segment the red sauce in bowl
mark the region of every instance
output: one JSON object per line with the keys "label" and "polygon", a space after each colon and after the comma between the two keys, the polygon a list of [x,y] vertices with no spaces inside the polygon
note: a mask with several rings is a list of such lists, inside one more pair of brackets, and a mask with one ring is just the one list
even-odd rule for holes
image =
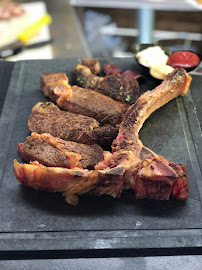
{"label": "red sauce in bowl", "polygon": [[169,58],[167,64],[170,65],[174,68],[192,68],[198,66],[201,60],[198,55],[190,51],[178,51],[173,53],[169,56]]}

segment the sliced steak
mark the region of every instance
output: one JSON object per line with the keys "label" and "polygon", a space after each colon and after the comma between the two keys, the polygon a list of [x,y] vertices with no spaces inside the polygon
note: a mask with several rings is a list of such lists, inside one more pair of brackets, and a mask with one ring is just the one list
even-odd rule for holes
{"label": "sliced steak", "polygon": [[127,76],[123,74],[117,73],[119,74],[104,77],[99,80],[96,91],[98,91],[103,94],[108,96],[118,101],[123,102],[130,104],[134,104],[140,95],[139,92],[139,85],[138,81]]}
{"label": "sliced steak", "polygon": [[41,74],[41,88],[45,96],[47,96],[47,86],[52,83],[54,84],[56,82],[60,84],[60,83],[64,85],[67,85],[68,83],[68,79],[65,73],[49,73],[45,74]]}
{"label": "sliced steak", "polygon": [[[76,86],[71,87],[71,86],[67,84],[67,81],[62,82],[61,80],[58,80],[58,84],[55,80],[51,83],[46,84],[45,91],[42,89],[45,95],[49,97],[51,101],[57,104],[61,109],[75,113],[84,115],[95,118],[102,125],[109,124],[113,126],[120,123],[122,119],[122,115],[124,114],[128,107],[128,105],[116,101],[104,95],[92,90],[83,88]],[[46,78],[46,74],[42,74],[40,78]],[[90,69],[84,66],[84,69],[88,71]],[[56,75],[52,74],[53,78],[57,77]],[[94,80],[89,80],[90,84]],[[48,79],[50,75],[52,75],[48,74]],[[41,84],[44,85],[43,81]]]}
{"label": "sliced steak", "polygon": [[103,125],[105,126],[101,126],[95,129],[91,132],[87,133],[87,132],[82,133],[78,140],[81,143],[87,144],[91,144],[94,142],[99,142],[99,145],[103,147],[105,150],[109,150],[111,149],[112,139],[113,138],[115,139],[117,137],[118,133],[118,129],[109,125]]}
{"label": "sliced steak", "polygon": [[183,165],[177,165],[156,154],[149,149],[144,147],[138,136],[139,131],[143,124],[150,114],[171,100],[186,93],[189,87],[192,78],[182,69],[178,69],[167,75],[162,83],[152,91],[148,91],[138,99],[136,103],[128,109],[122,122],[119,129],[119,133],[113,144],[112,153],[106,151],[102,160],[95,167],[95,171],[90,171],[79,169],[74,170],[59,168],[48,168],[38,163],[24,164],[20,164],[14,160],[15,174],[16,178],[22,183],[34,188],[41,188],[52,191],[61,191],[66,197],[67,202],[74,204],[78,203],[78,199],[76,195],[79,195],[87,192],[91,192],[97,195],[108,194],[117,197],[121,194],[123,189],[130,188],[134,189],[137,198],[158,199],[167,200],[171,196],[183,200],[187,198],[189,194],[189,187],[185,169]]}
{"label": "sliced steak", "polygon": [[[72,83],[83,88],[92,89],[117,101],[125,103],[132,104],[138,99],[139,95],[139,83],[134,77],[126,75],[129,73],[120,73],[121,70],[117,69],[114,70],[114,66],[110,69],[109,74],[114,74],[103,77],[99,77],[93,74],[90,69],[86,67],[78,64],[76,68],[71,74]],[[105,71],[109,69],[109,67],[105,67]]]}
{"label": "sliced steak", "polygon": [[[98,144],[106,149],[109,149],[113,140],[114,140],[117,134],[117,129],[109,125],[101,127],[99,127],[99,123],[93,118],[60,110],[57,106],[50,102],[39,102],[33,107],[32,112],[28,121],[29,131],[39,133],[37,134],[48,133],[54,136],[63,139],[67,141],[73,141],[81,143],[90,144]],[[106,131],[106,133],[103,132]]]}
{"label": "sliced steak", "polygon": [[101,147],[97,145],[87,145],[69,141],[67,141],[51,136],[50,134],[44,133],[40,135],[36,133],[32,133],[31,136],[27,137],[26,142],[18,144],[18,149],[20,153],[22,158],[27,162],[36,160],[40,163],[47,166],[54,167],[59,167],[72,168],[79,167],[85,169],[93,169],[96,164],[102,159],[103,155],[103,151]]}
{"label": "sliced steak", "polygon": [[64,110],[73,112],[74,113],[80,114],[95,118],[101,125],[109,124],[113,126],[120,123],[123,115],[127,111],[128,105],[116,101],[95,91],[88,89],[81,88],[77,86],[73,86],[71,89],[69,88],[62,92],[56,102],[58,106]]}

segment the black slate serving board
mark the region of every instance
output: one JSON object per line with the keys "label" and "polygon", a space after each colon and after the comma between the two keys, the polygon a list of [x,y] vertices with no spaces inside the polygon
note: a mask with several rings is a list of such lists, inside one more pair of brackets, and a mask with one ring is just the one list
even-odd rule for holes
{"label": "black slate serving board", "polygon": [[[198,77],[193,77],[193,82],[189,91],[184,98],[179,98],[170,102],[152,114],[145,123],[140,133],[140,137],[144,144],[160,155],[176,163],[183,163],[187,171],[190,187],[190,197],[185,201],[178,201],[174,199],[166,201],[135,200],[132,191],[126,191],[120,199],[116,199],[106,196],[98,197],[80,196],[80,204],[76,207],[67,204],[61,194],[57,194],[34,190],[19,184],[13,173],[13,160],[22,161],[17,150],[18,143],[23,142],[30,133],[27,126],[27,122],[33,106],[39,101],[47,101],[40,89],[40,74],[51,72],[66,72],[68,77],[78,62],[79,64],[81,59],[53,59],[55,60],[21,61],[16,63],[13,70],[0,121],[0,248],[0,252],[34,252],[38,254],[51,251],[66,252],[70,254],[74,251],[79,252],[80,256],[95,251],[105,252],[114,250],[114,254],[119,250],[119,255],[126,250],[133,250],[139,253],[147,249],[148,254],[153,255],[152,251],[167,248],[173,254],[172,249],[202,247],[202,225],[201,202],[202,198],[201,155],[201,138],[200,127],[193,98],[198,90]],[[133,58],[117,59],[112,60],[123,69],[139,70],[140,68]],[[140,86],[142,92],[153,89],[159,82],[150,78]],[[100,59],[102,66],[113,59]],[[201,77],[199,84],[202,85]]]}

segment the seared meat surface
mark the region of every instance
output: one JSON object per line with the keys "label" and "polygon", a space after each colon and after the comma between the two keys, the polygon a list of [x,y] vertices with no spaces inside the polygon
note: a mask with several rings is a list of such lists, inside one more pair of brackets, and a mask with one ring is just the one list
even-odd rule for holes
{"label": "seared meat surface", "polygon": [[[39,133],[37,134],[48,133],[54,136],[63,139],[63,140],[79,142],[79,143],[98,144],[106,149],[110,149],[111,144],[117,135],[118,132],[116,128],[109,125],[100,127],[98,122],[93,118],[78,114],[71,113],[66,111],[61,111],[57,106],[50,102],[39,102],[33,107],[32,112],[28,121],[29,131]],[[103,138],[100,140],[101,136]]]}
{"label": "seared meat surface", "polygon": [[74,84],[84,88],[92,89],[113,99],[120,102],[127,103],[131,105],[136,101],[139,96],[139,85],[138,81],[130,76],[128,76],[123,73],[119,73],[117,69],[110,72],[114,75],[110,75],[103,77],[99,77],[93,74],[90,69],[85,66],[77,65],[76,69],[71,73],[71,79]]}
{"label": "seared meat surface", "polygon": [[139,93],[139,85],[137,80],[132,79],[127,76],[123,74],[118,73],[118,74],[110,76],[107,76],[99,79],[99,83],[96,90],[105,95],[109,96],[114,99],[121,102],[126,102],[131,105],[132,104],[137,100],[140,94]]}
{"label": "seared meat surface", "polygon": [[96,164],[102,159],[103,155],[103,151],[101,147],[95,144],[91,145],[82,144],[70,141],[66,141],[52,136],[50,134],[44,133],[40,135],[36,133],[32,133],[31,136],[27,137],[25,142],[19,144],[18,149],[20,153],[22,158],[27,162],[36,160],[42,164],[47,166],[54,167],[59,167],[72,168],[79,167],[85,169],[93,169]]}
{"label": "seared meat surface", "polygon": [[111,146],[113,140],[111,139],[114,138],[114,139],[117,137],[118,133],[118,129],[110,125],[106,124],[106,125],[98,127],[91,132],[87,133],[86,132],[82,133],[80,137],[79,136],[79,141],[85,144],[91,144],[94,142],[99,142],[99,145],[103,147],[105,150],[109,150]]}
{"label": "seared meat surface", "polygon": [[87,67],[82,65],[77,65],[76,69],[71,72],[71,77],[72,83],[83,88],[92,89],[94,90],[97,89],[100,77],[96,75],[91,72],[90,68]]}
{"label": "seared meat surface", "polygon": [[83,58],[81,63],[82,65],[88,67],[90,69],[92,73],[96,75],[100,73],[100,69],[101,69],[99,61],[96,59]]}
{"label": "seared meat surface", "polygon": [[116,101],[110,98],[92,90],[88,89],[81,88],[77,86],[73,86],[71,89],[69,88],[62,92],[56,102],[59,107],[66,111],[70,111],[77,114],[80,114],[95,118],[101,125],[109,124],[114,126],[120,123],[123,115],[126,111],[128,107],[128,105]]}
{"label": "seared meat surface", "polygon": [[99,127],[99,123],[95,119],[81,115],[71,113],[60,110],[57,106],[50,102],[44,102],[46,103],[39,102],[33,107],[31,116],[28,122],[28,126],[31,132],[35,132],[40,134],[45,133],[49,133],[53,136],[58,137],[62,139],[67,140],[77,141],[78,136],[83,132],[91,132],[95,128]]}

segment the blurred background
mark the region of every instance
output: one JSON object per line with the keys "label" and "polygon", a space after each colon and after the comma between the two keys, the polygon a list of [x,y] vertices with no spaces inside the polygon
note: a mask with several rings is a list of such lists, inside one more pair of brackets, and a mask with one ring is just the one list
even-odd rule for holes
{"label": "blurred background", "polygon": [[[22,0],[15,1],[2,0],[0,2],[0,58],[12,61],[27,59],[43,59],[77,57],[125,57],[132,56],[136,44],[141,43],[153,43],[163,45],[175,50],[181,49],[192,50],[202,55],[202,3],[198,0],[144,0],[140,1],[136,0],[59,0],[34,1]],[[44,16],[49,13],[50,17]]]}

